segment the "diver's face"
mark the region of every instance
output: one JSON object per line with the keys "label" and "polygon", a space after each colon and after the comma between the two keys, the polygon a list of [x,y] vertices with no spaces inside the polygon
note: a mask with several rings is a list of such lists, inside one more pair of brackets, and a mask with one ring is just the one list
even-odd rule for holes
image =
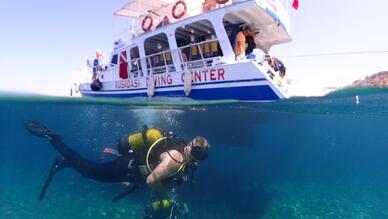
{"label": "diver's face", "polygon": [[209,149],[210,149],[209,146],[192,145],[194,144],[191,142],[189,147],[190,153],[192,158],[197,161],[206,159],[208,155]]}

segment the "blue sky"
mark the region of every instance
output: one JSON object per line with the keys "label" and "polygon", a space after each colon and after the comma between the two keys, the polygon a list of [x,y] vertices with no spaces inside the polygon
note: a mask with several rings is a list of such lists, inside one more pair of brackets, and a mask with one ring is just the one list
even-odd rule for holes
{"label": "blue sky", "polygon": [[[39,0],[31,1],[9,0],[0,0],[0,25],[2,29],[0,37],[0,61],[1,71],[0,90],[20,91],[40,93],[54,95],[68,95],[71,83],[71,72],[80,69],[84,66],[86,58],[93,58],[95,49],[100,49],[107,57],[111,51],[113,42],[117,35],[127,28],[127,18],[113,16],[113,12],[125,4],[127,0],[108,1],[76,0],[56,1]],[[385,11],[388,7],[388,1],[380,0],[341,0],[309,1],[299,0],[300,6],[299,10],[291,12],[291,31],[293,42],[272,48],[272,54],[281,57],[287,68],[287,74],[294,86],[293,92],[299,95],[313,95],[320,94],[322,87],[331,86],[340,86],[369,74],[388,69],[388,53],[353,55],[347,55],[295,58],[286,58],[296,55],[359,51],[388,50],[388,15]]]}
{"label": "blue sky", "polygon": [[[279,56],[289,56],[301,54],[317,54],[324,53],[381,50],[388,51],[388,28],[386,28],[388,19],[388,14],[385,12],[388,7],[388,1],[374,0],[343,0],[307,1],[299,0],[300,4],[300,9],[291,13],[291,29],[293,42],[276,47],[272,52]],[[384,70],[388,70],[388,53],[382,53],[378,54],[346,55],[297,58],[282,58],[288,67],[288,74],[293,77],[298,94],[320,94],[321,87],[330,86],[340,86],[352,82],[356,79]]]}

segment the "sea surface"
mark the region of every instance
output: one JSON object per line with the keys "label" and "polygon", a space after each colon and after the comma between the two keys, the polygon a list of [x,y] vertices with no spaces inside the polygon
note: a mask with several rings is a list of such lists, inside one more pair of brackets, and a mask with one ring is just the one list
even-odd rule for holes
{"label": "sea surface", "polygon": [[126,189],[122,185],[99,182],[84,178],[72,169],[65,169],[57,173],[42,202],[38,202],[39,193],[47,176],[49,167],[58,154],[46,140],[33,136],[24,129],[23,122],[28,120],[39,121],[55,132],[61,134],[66,143],[85,157],[101,162],[112,160],[112,155],[102,153],[103,147],[114,147],[122,135],[140,130],[146,125],[174,132],[177,136],[189,140],[198,134],[207,137],[212,147],[208,159],[201,163],[195,174],[195,183],[177,189],[177,200],[188,203],[190,219],[209,218],[213,219],[262,218],[266,219],[285,218],[353,218],[357,219],[388,218],[388,89],[360,88],[339,91],[322,97],[297,98],[265,103],[241,103],[234,101],[203,102],[182,100],[178,102],[135,100],[56,98],[52,97],[0,95],[0,218],[9,219],[18,218],[55,219],[70,218],[91,219],[116,218],[141,219],[144,214],[144,207],[150,203],[152,193],[145,187],[115,203],[111,202],[112,197]]}

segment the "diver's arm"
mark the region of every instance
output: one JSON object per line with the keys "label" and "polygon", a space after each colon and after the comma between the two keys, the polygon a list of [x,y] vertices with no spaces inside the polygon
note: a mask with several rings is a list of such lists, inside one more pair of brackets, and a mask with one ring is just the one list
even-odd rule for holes
{"label": "diver's arm", "polygon": [[[178,170],[181,165],[181,164],[173,160],[175,159],[183,163],[183,157],[181,153],[175,150],[173,150],[169,152],[171,154],[163,154],[165,155],[160,157],[162,157],[162,161],[161,162],[146,179],[147,185],[158,192],[163,193],[167,191],[167,188],[163,185],[162,181],[169,176]],[[171,155],[174,159],[173,159],[169,156]]]}

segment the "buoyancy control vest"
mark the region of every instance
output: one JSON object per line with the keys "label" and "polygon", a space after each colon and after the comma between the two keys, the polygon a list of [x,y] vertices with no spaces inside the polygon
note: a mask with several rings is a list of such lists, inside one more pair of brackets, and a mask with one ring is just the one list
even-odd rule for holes
{"label": "buoyancy control vest", "polygon": [[[147,177],[160,162],[160,155],[165,152],[172,150],[176,150],[183,154],[184,147],[187,145],[185,142],[177,139],[170,134],[166,134],[166,133],[158,129],[154,128],[148,128],[146,125],[143,130],[144,131],[137,132],[128,136],[126,142],[128,153],[133,154],[137,162],[142,176]],[[184,171],[185,165],[181,164],[180,168],[170,176],[173,176],[179,173]]]}

